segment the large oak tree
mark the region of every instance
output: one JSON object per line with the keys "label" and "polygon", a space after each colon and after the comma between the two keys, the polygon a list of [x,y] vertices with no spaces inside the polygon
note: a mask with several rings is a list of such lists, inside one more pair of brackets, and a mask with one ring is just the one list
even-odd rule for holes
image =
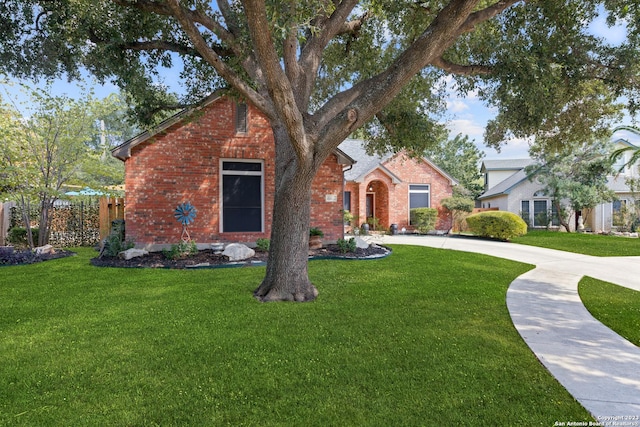
{"label": "large oak tree", "polygon": [[[613,103],[623,94],[633,110],[638,96],[638,1],[548,0],[440,0],[426,1],[404,0],[220,0],[216,2],[195,0],[6,0],[0,3],[0,69],[15,76],[57,75],[63,72],[74,78],[83,66],[101,79],[111,79],[137,99],[138,113],[144,117],[162,108],[163,93],[153,81],[159,66],[172,66],[179,56],[187,89],[183,106],[215,89],[225,87],[254,104],[270,119],[276,143],[276,184],[270,257],[265,278],[254,294],[261,300],[313,300],[318,293],[306,274],[311,182],[318,168],[339,143],[359,127],[394,146],[419,147],[438,127],[432,120],[443,95],[443,85],[455,81],[460,92],[474,90],[498,112],[487,128],[486,141],[496,144],[510,137],[536,136],[538,142],[558,146],[603,133],[617,109]],[[613,47],[587,33],[587,24],[605,10],[611,22],[626,22],[627,42]]]}

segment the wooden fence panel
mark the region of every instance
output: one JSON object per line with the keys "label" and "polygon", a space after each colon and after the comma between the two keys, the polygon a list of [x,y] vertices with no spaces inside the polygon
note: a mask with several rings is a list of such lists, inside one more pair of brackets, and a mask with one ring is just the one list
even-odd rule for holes
{"label": "wooden fence panel", "polygon": [[124,213],[125,205],[124,198],[104,197],[100,197],[100,239],[102,240],[110,234],[113,220],[120,219],[124,220]]}

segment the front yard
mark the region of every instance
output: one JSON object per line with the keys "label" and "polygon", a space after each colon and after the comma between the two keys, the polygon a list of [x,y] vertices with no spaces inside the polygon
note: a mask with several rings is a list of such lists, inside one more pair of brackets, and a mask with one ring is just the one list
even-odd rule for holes
{"label": "front yard", "polygon": [[531,268],[527,265],[480,255],[397,245],[392,256],[377,261],[311,261],[310,276],[320,291],[319,300],[306,304],[260,304],[251,297],[265,270],[261,267],[196,271],[98,268],[88,265],[94,251],[79,248],[79,256],[21,267],[0,267],[0,425],[372,425],[552,425],[557,420],[591,420],[588,414],[544,369],[513,328],[505,303],[506,288],[514,278]]}
{"label": "front yard", "polygon": [[629,238],[607,235],[603,235],[583,233],[567,233],[548,231],[539,231],[529,231],[526,235],[511,239],[512,242],[522,244],[542,247],[595,256],[640,256],[640,239],[636,238]]}

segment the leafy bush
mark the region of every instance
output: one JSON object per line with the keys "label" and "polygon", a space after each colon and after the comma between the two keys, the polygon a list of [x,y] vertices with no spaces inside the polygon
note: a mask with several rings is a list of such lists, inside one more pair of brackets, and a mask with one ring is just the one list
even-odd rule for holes
{"label": "leafy bush", "polygon": [[260,251],[268,252],[270,247],[270,240],[265,238],[260,238],[256,240],[256,245],[257,249],[262,250]]}
{"label": "leafy bush", "polygon": [[162,250],[163,255],[168,259],[173,260],[179,259],[187,256],[194,255],[198,253],[198,249],[195,241],[192,240],[188,242],[182,241],[180,243],[171,245],[171,249],[167,250],[167,249]]}
{"label": "leafy bush", "polygon": [[426,233],[434,229],[437,219],[438,211],[434,208],[415,208],[410,210],[410,217],[411,225],[415,226],[420,233]]}
{"label": "leafy bush", "polygon": [[475,204],[473,200],[468,198],[457,196],[446,198],[441,200],[441,205],[450,211],[458,211],[470,213],[472,212]]}
{"label": "leafy bush", "polygon": [[351,252],[355,252],[357,247],[356,242],[354,238],[346,239],[341,238],[337,240],[337,244],[339,248],[340,252],[344,253]]}
{"label": "leafy bush", "polygon": [[491,237],[499,239],[506,240],[523,235],[527,233],[527,225],[523,219],[514,213],[503,211],[488,211],[472,215],[466,218],[469,229],[475,234],[485,237]]}
{"label": "leafy bush", "polygon": [[324,235],[323,231],[320,229],[316,227],[312,227],[314,228],[310,228],[309,233],[310,236],[318,236],[323,237]]}
{"label": "leafy bush", "polygon": [[105,239],[102,254],[112,257],[115,257],[121,252],[132,248],[136,245],[132,242],[128,241],[127,242],[123,241],[120,233],[118,231],[110,233]]}
{"label": "leafy bush", "polygon": [[[22,227],[14,227],[9,230],[7,238],[8,243],[17,247],[28,247],[27,238],[27,232],[26,228]],[[32,235],[34,243],[37,245],[39,234],[39,228],[31,228]]]}

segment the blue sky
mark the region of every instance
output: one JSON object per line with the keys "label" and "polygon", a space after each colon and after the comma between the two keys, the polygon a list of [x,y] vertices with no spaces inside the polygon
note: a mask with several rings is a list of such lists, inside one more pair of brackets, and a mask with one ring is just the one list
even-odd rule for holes
{"label": "blue sky", "polygon": [[[446,123],[452,137],[458,134],[468,135],[485,154],[485,158],[489,159],[500,158],[517,158],[528,157],[528,142],[523,140],[513,140],[502,146],[499,154],[495,149],[486,147],[484,143],[483,133],[487,122],[495,115],[495,111],[489,108],[479,99],[475,93],[470,93],[465,97],[456,96],[452,89],[446,100],[447,110],[445,115]],[[624,23],[620,23],[616,26],[610,28],[605,21],[605,16],[600,16],[589,27],[590,32],[614,45],[622,43],[625,39],[626,30]],[[77,84],[61,80],[55,82],[52,87],[52,95],[60,95],[77,96],[80,91]],[[9,86],[2,84],[0,88],[0,95],[4,98],[10,97],[19,100],[24,98],[18,86]],[[101,85],[92,85],[97,97],[101,98],[118,91],[117,87],[111,84]],[[166,83],[178,81],[178,71],[166,69],[161,74]],[[633,125],[634,123],[631,117],[627,116],[619,125]],[[637,139],[637,135],[623,134],[631,139]],[[632,141],[640,145],[640,140]],[[91,80],[87,75],[87,82]],[[640,121],[640,116],[635,118]]]}

